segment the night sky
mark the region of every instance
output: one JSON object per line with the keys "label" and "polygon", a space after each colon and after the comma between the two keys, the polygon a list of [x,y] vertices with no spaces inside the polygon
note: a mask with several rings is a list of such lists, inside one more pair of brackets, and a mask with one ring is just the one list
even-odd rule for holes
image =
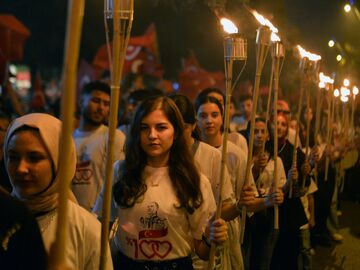
{"label": "night sky", "polygon": [[[333,0],[260,0],[249,1],[249,5],[267,17],[277,26],[288,49],[287,59],[290,63],[296,61],[295,56],[291,49],[295,45],[299,44],[309,51],[323,55],[323,68],[326,72],[349,73],[355,78],[359,69],[359,54],[356,49],[359,45],[359,31],[360,23],[353,14],[345,14],[342,7],[345,1]],[[223,70],[222,32],[215,16],[205,4],[203,0],[135,0],[135,11],[132,35],[142,35],[149,23],[154,22],[157,28],[160,53],[162,63],[165,69],[165,78],[175,79],[181,67],[180,59],[188,54],[192,50],[197,56],[202,66],[211,71]],[[54,69],[61,70],[63,58],[67,1],[61,0],[2,0],[0,6],[0,13],[12,13],[29,28],[33,35],[26,41],[24,63],[42,70],[49,71]],[[91,62],[99,46],[105,42],[103,19],[103,0],[87,0],[84,20],[80,55],[87,61]],[[244,10],[241,4],[242,0],[228,0],[227,10],[229,17],[235,20],[241,32],[245,34],[249,42],[248,62],[244,77],[252,79],[254,72],[254,38],[258,25],[250,14]],[[334,36],[347,50],[347,62],[341,68],[335,61],[336,53],[334,48],[330,49],[327,45],[328,40]],[[285,65],[290,71],[295,68]]]}

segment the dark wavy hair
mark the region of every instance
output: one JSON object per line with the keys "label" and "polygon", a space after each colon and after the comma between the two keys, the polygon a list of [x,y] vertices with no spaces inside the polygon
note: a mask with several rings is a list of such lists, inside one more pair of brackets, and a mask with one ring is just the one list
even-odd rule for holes
{"label": "dark wavy hair", "polygon": [[206,88],[201,91],[198,95],[196,99],[200,99],[210,95],[211,93],[215,93],[221,95],[223,100],[224,106],[226,103],[226,97],[224,93],[218,88],[214,88],[208,87],[210,88]]}
{"label": "dark wavy hair", "polygon": [[162,96],[150,98],[142,102],[136,111],[135,115],[131,124],[129,136],[127,136],[125,147],[125,161],[118,173],[118,178],[113,191],[115,200],[122,208],[129,208],[133,207],[140,197],[145,194],[147,187],[142,176],[145,167],[147,162],[147,156],[141,147],[140,139],[141,125],[143,118],[158,109],[162,110],[165,115],[174,128],[174,139],[173,144],[170,150],[169,161],[169,176],[180,204],[174,207],[181,208],[185,208],[188,213],[192,214],[195,209],[199,208],[203,201],[202,194],[200,188],[200,174],[195,166],[194,161],[189,148],[184,146],[186,142],[183,134],[184,124],[182,117],[176,105],[170,98]]}

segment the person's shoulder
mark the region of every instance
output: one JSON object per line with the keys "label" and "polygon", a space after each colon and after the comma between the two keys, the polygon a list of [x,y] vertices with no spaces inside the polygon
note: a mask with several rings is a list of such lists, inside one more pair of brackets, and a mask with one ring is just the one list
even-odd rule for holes
{"label": "person's shoulder", "polygon": [[203,151],[204,152],[211,153],[215,155],[221,154],[220,150],[206,143],[200,141],[199,144],[199,150]]}
{"label": "person's shoulder", "polygon": [[210,181],[204,174],[200,173],[200,188],[203,190],[210,190],[210,191],[212,190]]}
{"label": "person's shoulder", "polygon": [[116,129],[115,133],[117,137],[121,138],[125,140],[125,136],[126,137],[123,131],[122,131],[118,129]]}
{"label": "person's shoulder", "polygon": [[231,141],[229,141],[227,142],[228,152],[232,152],[236,153],[240,156],[245,155],[244,151],[237,145]]}
{"label": "person's shoulder", "polygon": [[86,229],[93,229],[91,228],[99,229],[101,226],[100,222],[97,219],[95,215],[87,211],[86,209],[79,205],[69,200],[68,204],[69,216],[69,222],[75,226],[79,226]]}

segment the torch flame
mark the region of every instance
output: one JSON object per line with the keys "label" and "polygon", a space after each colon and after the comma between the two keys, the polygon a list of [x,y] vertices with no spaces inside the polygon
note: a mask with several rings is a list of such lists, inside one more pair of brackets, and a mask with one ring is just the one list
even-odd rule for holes
{"label": "torch flame", "polygon": [[348,102],[349,99],[348,96],[342,96],[341,95],[340,100],[345,103]]}
{"label": "torch flame", "polygon": [[318,85],[320,89],[321,88],[325,88],[326,87],[326,83],[325,85],[324,81],[320,81]]}
{"label": "torch flame", "polygon": [[309,52],[304,49],[299,45],[297,47],[302,58],[307,58],[311,61],[314,61],[315,62],[320,60],[321,58],[321,56],[319,55],[313,54]]}
{"label": "torch flame", "polygon": [[358,87],[354,86],[352,90],[353,95],[355,96],[359,94],[359,90]]}
{"label": "torch flame", "polygon": [[228,19],[224,18],[223,17],[220,21],[220,22],[223,27],[225,32],[230,33],[228,34],[238,33],[238,29],[232,21]]}
{"label": "torch flame", "polygon": [[271,37],[271,41],[274,42],[280,42],[281,40],[279,36],[274,32],[272,32]]}
{"label": "torch flame", "polygon": [[345,87],[341,87],[340,90],[341,96],[345,96],[346,97],[350,95],[350,89],[349,89]]}
{"label": "torch flame", "polygon": [[334,80],[330,77],[323,74],[325,73],[321,72],[319,74],[320,83],[323,83],[324,85],[327,84],[333,84],[334,82]]}
{"label": "torch flame", "polygon": [[278,29],[267,19],[262,15],[257,12],[258,11],[253,10],[251,11],[254,16],[259,22],[262,25],[269,27],[272,32],[274,33],[278,33]]}

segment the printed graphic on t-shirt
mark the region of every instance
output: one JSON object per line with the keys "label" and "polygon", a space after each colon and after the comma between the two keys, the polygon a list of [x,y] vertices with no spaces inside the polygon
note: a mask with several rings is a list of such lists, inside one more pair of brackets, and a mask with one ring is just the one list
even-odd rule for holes
{"label": "printed graphic on t-shirt", "polygon": [[158,214],[159,205],[157,202],[153,202],[147,205],[147,214],[139,219],[139,224],[141,229],[143,229],[139,231],[138,239],[127,239],[127,244],[130,246],[134,246],[134,257],[138,258],[140,252],[142,256],[146,257],[148,259],[152,259],[156,260],[161,259],[165,259],[172,249],[172,245],[168,240],[158,239],[168,236],[168,230],[167,219],[159,217]]}
{"label": "printed graphic on t-shirt", "polygon": [[90,180],[93,175],[93,171],[91,165],[91,161],[89,155],[88,155],[85,150],[82,155],[78,158],[78,161],[76,165],[76,172],[72,182],[73,185],[88,185],[90,184]]}

